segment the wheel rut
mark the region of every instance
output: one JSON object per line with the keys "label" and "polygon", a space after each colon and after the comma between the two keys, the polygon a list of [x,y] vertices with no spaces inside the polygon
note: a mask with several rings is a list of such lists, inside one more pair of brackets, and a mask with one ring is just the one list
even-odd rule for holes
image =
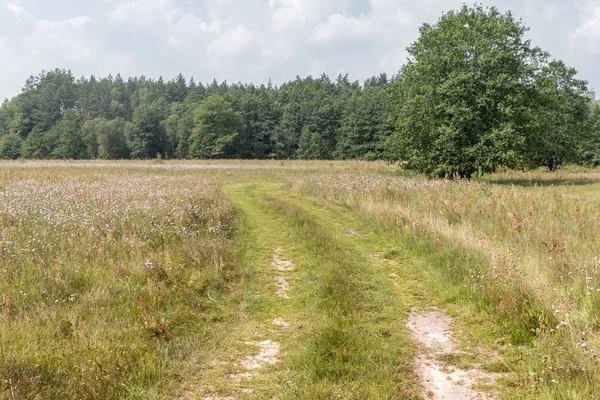
{"label": "wheel rut", "polygon": [[[177,398],[181,400],[235,400],[261,398],[275,398],[277,377],[281,373],[282,363],[281,359],[285,350],[285,344],[294,328],[293,315],[291,321],[289,313],[296,267],[294,263],[286,254],[283,243],[279,243],[277,238],[283,233],[266,227],[273,226],[273,219],[278,217],[266,212],[259,207],[260,203],[237,202],[246,216],[246,235],[253,240],[248,245],[253,251],[248,255],[255,285],[247,295],[255,298],[254,302],[256,310],[248,315],[244,321],[220,347],[216,350],[212,360],[195,383]],[[237,193],[233,200],[237,200],[241,197]],[[265,257],[268,251],[269,257]]]}
{"label": "wheel rut", "polygon": [[[243,339],[237,343],[246,350],[239,352],[237,359],[222,360],[218,359],[212,362],[217,365],[229,365],[231,371],[221,376],[218,385],[208,386],[194,389],[197,394],[204,393],[198,397],[184,397],[185,399],[220,400],[233,400],[251,398],[258,395],[252,387],[253,381],[261,379],[261,375],[267,373],[268,367],[280,363],[281,345],[278,338],[284,335],[291,327],[291,323],[280,316],[275,316],[268,325],[260,325],[260,331],[251,332],[252,336],[259,337],[263,340],[253,339]],[[276,293],[280,301],[291,299],[289,293],[291,286],[287,280],[294,271],[295,267],[292,261],[282,259],[283,247],[277,247],[273,252],[273,256],[270,264],[272,273],[277,284]]]}
{"label": "wheel rut", "polygon": [[421,351],[415,358],[416,368],[425,388],[427,396],[434,400],[490,400],[495,397],[476,389],[477,383],[489,383],[494,381],[498,376],[484,372],[476,368],[465,370],[459,368],[447,366],[441,359],[445,356],[451,355],[455,350],[456,345],[452,339],[452,319],[438,310],[432,310],[425,312],[419,312],[412,310],[407,325],[416,342],[420,344]]}

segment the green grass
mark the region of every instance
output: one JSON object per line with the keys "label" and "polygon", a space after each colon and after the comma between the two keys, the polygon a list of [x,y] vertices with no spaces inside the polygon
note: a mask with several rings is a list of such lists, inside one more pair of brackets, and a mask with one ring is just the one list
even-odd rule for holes
{"label": "green grass", "polygon": [[525,176],[544,182],[547,186],[527,188],[500,185],[503,176],[490,176],[490,183],[430,181],[419,178],[392,178],[384,176],[324,175],[293,180],[288,187],[300,193],[364,216],[402,242],[401,248],[411,250],[403,255],[422,273],[424,284],[433,300],[453,315],[465,321],[462,335],[500,354],[501,363],[510,373],[501,379],[501,396],[508,398],[596,398],[599,392],[596,354],[599,350],[596,301],[597,265],[598,206],[589,193],[583,192],[574,195],[570,185],[558,187],[553,179],[578,180],[596,180],[595,172],[583,177],[565,172],[558,176],[539,173]]}
{"label": "green grass", "polygon": [[[567,170],[557,174],[504,172],[477,182],[428,181],[379,163],[218,162],[203,164],[166,162],[160,163],[78,163],[0,164],[0,372],[4,398],[74,398],[187,399],[212,397],[304,399],[313,398],[422,399],[423,391],[412,362],[419,349],[405,327],[410,311],[435,306],[453,317],[457,351],[442,357],[448,367],[476,368],[501,374],[497,381],[483,389],[497,391],[500,398],[547,399],[595,398],[600,394],[599,371],[594,355],[600,350],[600,292],[596,292],[598,281],[598,172]],[[258,351],[255,344],[267,340],[278,344],[277,362],[265,364],[246,378],[236,379],[247,371],[241,363]],[[287,274],[290,299],[279,298],[272,260],[276,248],[282,248],[280,256],[293,261],[295,269]],[[275,318],[291,324],[286,328],[272,324]]]}
{"label": "green grass", "polygon": [[[275,393],[282,398],[419,398],[420,389],[412,365],[415,348],[404,326],[410,305],[406,297],[396,295],[411,286],[396,288],[364,248],[346,243],[344,234],[332,220],[322,226],[323,220],[301,201],[285,195],[280,184],[263,183],[259,185],[243,183],[224,187],[238,209],[245,212],[246,237],[252,237],[252,244],[248,247],[257,257],[248,256],[255,262],[262,263],[263,292],[258,309],[253,318],[264,323],[249,323],[236,334],[239,342],[254,336],[275,339],[282,344],[281,364],[270,368],[265,377],[257,379],[252,386],[255,398],[267,398],[271,393],[267,388],[271,382],[268,376],[278,376]],[[284,300],[274,296],[273,272],[269,267],[264,270],[274,249],[282,246],[286,256],[292,259],[295,265],[295,272],[288,278],[291,284],[290,299]],[[292,328],[288,331],[266,334],[270,329],[264,322],[279,316],[291,323]],[[228,391],[216,391],[220,395],[241,394],[238,387]],[[227,371],[217,368],[210,376],[222,376]],[[231,352],[230,347],[222,352]]]}
{"label": "green grass", "polygon": [[290,397],[311,398],[330,398],[340,396],[344,398],[417,398],[418,389],[412,366],[414,348],[404,326],[409,307],[395,298],[391,282],[373,268],[374,261],[367,258],[367,254],[349,246],[341,239],[341,235],[334,235],[330,225],[323,225],[317,216],[288,200],[277,200],[271,199],[266,201],[270,208],[288,218],[296,231],[296,238],[305,243],[302,267],[306,269],[302,281],[305,306],[304,315],[308,322],[313,316],[304,346],[290,359],[288,379],[295,383],[290,388]]}
{"label": "green grass", "polygon": [[220,329],[220,321],[228,319],[230,311],[222,307],[227,301],[229,282],[237,280],[236,255],[229,247],[235,228],[230,205],[209,180],[139,175],[96,174],[92,177],[65,172],[48,177],[33,173],[26,180],[7,175],[0,183],[1,211],[0,244],[0,290],[3,300],[0,322],[0,376],[9,398],[116,398],[159,398],[185,376],[191,359],[205,357],[203,346],[212,340],[212,334]]}

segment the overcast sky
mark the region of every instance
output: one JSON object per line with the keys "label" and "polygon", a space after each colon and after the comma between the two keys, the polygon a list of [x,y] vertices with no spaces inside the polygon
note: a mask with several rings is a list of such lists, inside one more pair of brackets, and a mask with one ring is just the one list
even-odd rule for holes
{"label": "overcast sky", "polygon": [[[0,60],[0,100],[18,94],[26,78],[45,69],[62,68],[72,70],[75,76],[103,76],[120,73],[125,77],[139,75],[156,78],[163,76],[167,81],[181,72],[187,77],[193,76],[200,81],[220,80],[265,83],[271,78],[276,83],[308,75],[319,76],[324,72],[333,77],[347,72],[352,80],[361,80],[382,72],[395,74],[407,58],[405,48],[418,37],[418,27],[425,22],[435,22],[444,11],[461,7],[463,0],[86,0],[0,0]],[[503,11],[511,10],[531,28],[528,36],[536,44],[575,68],[600,93],[600,0],[497,0],[482,2],[487,5],[495,5]]]}

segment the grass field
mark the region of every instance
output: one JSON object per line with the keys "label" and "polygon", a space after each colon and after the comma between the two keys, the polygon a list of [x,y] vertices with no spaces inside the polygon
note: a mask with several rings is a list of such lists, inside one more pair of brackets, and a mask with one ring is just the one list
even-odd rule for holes
{"label": "grass field", "polygon": [[[600,172],[584,170],[495,174],[478,181],[431,181],[382,163],[350,162],[165,162],[1,162],[0,169],[0,371],[5,399],[330,399],[420,399],[439,395],[424,384],[418,359],[423,356],[435,357],[445,372],[478,370],[488,378],[469,383],[481,398],[583,399],[600,397],[600,206]],[[454,349],[434,356],[413,336],[409,322],[414,315],[434,309],[450,318]]]}

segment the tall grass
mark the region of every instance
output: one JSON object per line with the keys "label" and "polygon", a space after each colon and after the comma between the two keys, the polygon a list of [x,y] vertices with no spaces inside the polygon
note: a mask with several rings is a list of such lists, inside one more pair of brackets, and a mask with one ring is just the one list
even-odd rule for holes
{"label": "tall grass", "polygon": [[202,358],[204,341],[215,314],[211,310],[233,274],[229,244],[234,220],[231,206],[209,180],[192,176],[152,175],[132,172],[116,174],[108,172],[73,173],[67,170],[43,171],[34,169],[20,172],[5,171],[0,177],[0,381],[6,398],[80,399],[154,398],[183,374],[189,363]]}
{"label": "tall grass", "polygon": [[[600,349],[600,206],[596,197],[566,186],[543,186],[549,183],[580,181],[582,177],[560,176],[561,181],[555,181],[541,173],[529,180],[533,188],[523,188],[521,184],[528,175],[506,174],[489,178],[489,182],[433,181],[417,177],[409,178],[357,175],[323,175],[290,180],[290,187],[298,191],[360,211],[388,227],[395,227],[427,262],[424,268],[437,269],[438,286],[443,290],[464,292],[459,301],[470,300],[478,304],[480,311],[496,317],[499,339],[509,344],[522,346],[523,365],[515,367],[523,380],[535,387],[539,396],[588,398],[600,396],[599,373],[597,354]],[[593,182],[594,176],[586,178]]]}

